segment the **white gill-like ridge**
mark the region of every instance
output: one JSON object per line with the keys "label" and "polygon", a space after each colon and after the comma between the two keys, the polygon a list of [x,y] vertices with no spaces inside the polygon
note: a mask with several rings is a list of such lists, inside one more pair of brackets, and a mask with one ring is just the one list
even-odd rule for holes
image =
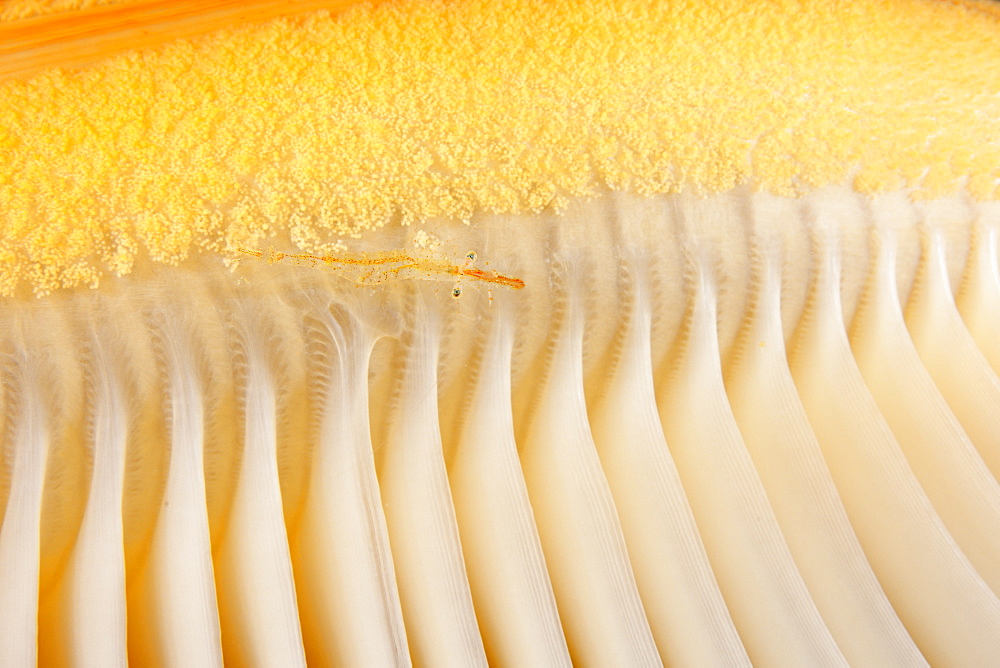
{"label": "white gill-like ridge", "polygon": [[513,340],[512,304],[506,300],[485,318],[485,334],[475,355],[477,372],[460,385],[468,394],[449,471],[460,535],[479,626],[491,665],[518,665],[571,666],[570,659],[518,455],[511,401],[511,360]]}
{"label": "white gill-like ridge", "polygon": [[720,586],[752,662],[774,666],[785,661],[798,665],[847,665],[823,621],[794,564],[739,431],[724,391],[716,329],[716,291],[711,259],[705,249],[695,247],[688,262],[692,296],[678,359],[673,360],[659,398],[660,412],[668,444],[674,456]]}
{"label": "white gill-like ridge", "polygon": [[716,582],[692,512],[666,443],[656,406],[650,338],[652,310],[647,259],[639,249],[625,254],[622,280],[630,287],[624,305],[618,354],[601,393],[591,407],[589,418],[596,446],[613,495],[641,598],[658,648],[666,663],[680,665],[751,665]]}
{"label": "white gill-like ridge", "polygon": [[[956,307],[949,279],[945,235],[934,226],[950,220],[943,215],[928,212],[930,220],[925,219],[925,225],[930,225],[923,233],[924,248],[920,277],[906,309],[906,324],[921,361],[995,479],[1000,480],[1000,380],[966,328]],[[1000,337],[999,329],[994,331],[994,338]],[[944,221],[933,221],[939,215]]]}
{"label": "white gill-like ridge", "polygon": [[208,522],[205,504],[204,451],[204,399],[190,335],[175,313],[160,310],[154,317],[159,333],[168,404],[169,463],[145,569],[141,573],[144,605],[148,607],[142,619],[147,620],[150,654],[143,659],[170,665],[219,665],[222,659],[219,619]]}
{"label": "white gill-like ridge", "polygon": [[412,322],[402,344],[395,390],[383,406],[387,414],[386,441],[378,446],[380,490],[391,544],[411,655],[416,664],[431,666],[487,666],[486,655],[478,629],[444,461],[438,411],[437,364],[439,356],[440,320],[431,315],[418,292],[413,299]]}
{"label": "white gill-like ridge", "polygon": [[660,662],[653,637],[644,613],[611,494],[596,451],[588,422],[583,385],[582,349],[585,323],[579,285],[583,278],[574,274],[577,269],[559,258],[554,261],[561,278],[557,285],[562,291],[553,311],[546,370],[529,417],[521,458],[526,481],[567,642],[575,663],[592,662],[598,665],[656,665]]}
{"label": "white gill-like ridge", "polygon": [[315,375],[310,384],[318,399],[318,436],[313,448],[307,494],[293,552],[307,660],[320,665],[409,665],[410,661],[399,596],[373,458],[368,409],[368,361],[376,338],[364,323],[338,312],[325,293],[309,293],[306,312],[309,346]]}
{"label": "white gill-like ridge", "polygon": [[[865,295],[854,320],[851,338],[854,357],[867,385],[922,487],[962,550],[995,593],[1000,593],[1000,533],[1000,485],[992,476],[921,362],[906,328],[896,286],[896,258],[899,242],[893,229],[881,217],[882,209],[875,208],[873,230],[874,264]],[[919,291],[923,288],[918,281],[913,289]]]}
{"label": "white gill-like ridge", "polygon": [[957,302],[963,321],[980,351],[989,362],[995,374],[1000,375],[1000,346],[996,343],[1000,325],[1000,202],[977,206],[979,210],[973,213],[974,226],[971,232],[972,242],[964,280],[958,290]]}
{"label": "white gill-like ridge", "polygon": [[[726,389],[737,422],[786,541],[810,593],[835,640],[851,665],[918,665],[925,662],[886,597],[856,537],[796,390],[788,364],[781,321],[781,271],[783,250],[781,240],[770,225],[777,210],[763,202],[757,221],[759,237],[755,252],[756,277],[745,329],[741,333],[740,348],[727,370]],[[795,216],[786,207],[780,214]]]}
{"label": "white gill-like ridge", "polygon": [[226,660],[242,665],[305,666],[305,658],[297,607],[295,586],[285,525],[277,466],[278,383],[271,369],[280,366],[270,361],[274,335],[272,326],[262,314],[259,302],[244,302],[229,305],[232,321],[229,325],[244,427],[242,435],[243,446],[225,534],[215,552],[215,567]]}
{"label": "white gill-like ridge", "polygon": [[[399,280],[360,288],[335,272],[293,265],[245,262],[236,276],[204,266],[149,271],[91,292],[0,307],[0,665],[455,665],[995,665],[1000,663],[1000,380],[1000,206],[957,199],[915,204],[902,194],[869,199],[839,187],[794,200],[741,190],[717,197],[607,195],[524,221],[484,215],[474,225],[432,228],[446,248],[478,252],[477,267],[524,278],[525,289],[484,288],[466,277],[458,300],[449,282]],[[371,241],[379,248],[412,248],[413,230],[397,229]]]}
{"label": "white gill-like ridge", "polygon": [[33,666],[37,660],[37,636],[41,512],[49,435],[42,394],[37,387],[39,373],[29,365],[36,361],[6,353],[2,370],[5,374],[3,399],[6,412],[4,453],[8,458],[8,476],[6,506],[0,531],[0,655],[19,665]]}
{"label": "white gill-like ridge", "polygon": [[70,599],[66,606],[64,661],[81,666],[110,666],[126,664],[126,588],[122,518],[125,460],[128,441],[128,412],[125,391],[113,353],[91,324],[81,344],[91,365],[89,399],[92,405],[89,432],[93,458],[89,492],[75,547],[68,559],[66,593]]}
{"label": "white gill-like ridge", "polygon": [[812,279],[810,304],[795,339],[795,354],[789,359],[797,390],[855,531],[873,569],[896,612],[929,663],[933,665],[977,665],[995,660],[1000,654],[1000,646],[995,640],[1000,629],[1000,602],[965,557],[922,490],[862,378],[848,343],[841,300],[841,237],[836,233],[837,218],[813,211],[817,262]]}

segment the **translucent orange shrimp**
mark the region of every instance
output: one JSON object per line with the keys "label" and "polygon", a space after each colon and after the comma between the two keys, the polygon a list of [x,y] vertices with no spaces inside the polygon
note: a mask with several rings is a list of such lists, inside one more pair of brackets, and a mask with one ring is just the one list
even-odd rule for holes
{"label": "translucent orange shrimp", "polygon": [[450,258],[427,250],[395,250],[375,252],[345,253],[323,256],[300,253],[295,254],[238,247],[237,251],[265,260],[271,264],[287,260],[299,265],[330,268],[361,285],[378,285],[389,281],[403,279],[432,280],[452,280],[455,284],[450,294],[456,298],[462,295],[461,279],[465,277],[515,289],[522,289],[526,284],[520,279],[503,275],[488,269],[480,269],[474,266],[477,256],[474,251],[467,252],[460,264]]}

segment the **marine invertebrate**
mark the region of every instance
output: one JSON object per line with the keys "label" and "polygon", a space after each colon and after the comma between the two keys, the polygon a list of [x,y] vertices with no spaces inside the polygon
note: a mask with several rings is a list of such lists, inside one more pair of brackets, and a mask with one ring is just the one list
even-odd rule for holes
{"label": "marine invertebrate", "polygon": [[[646,664],[992,664],[1000,653],[996,526],[1000,523],[998,191],[998,13],[992,3],[870,0],[836,5],[657,2],[465,2],[398,2],[289,16],[121,52],[75,70],[11,71],[0,87],[2,460],[0,503],[0,655],[44,663],[295,664],[355,663]],[[452,299],[425,280],[357,288],[381,273],[343,277],[285,263],[241,262],[234,272],[219,259],[231,248],[297,248],[299,258],[374,258],[382,271],[396,272],[390,249],[418,248],[429,233],[451,248],[474,248],[525,287]],[[451,279],[474,267],[406,252],[400,270]]]}
{"label": "marine invertebrate", "polygon": [[525,286],[521,279],[497,273],[491,269],[481,269],[475,266],[477,255],[474,251],[467,252],[460,262],[438,253],[415,250],[393,250],[374,253],[318,255],[237,248],[239,252],[274,263],[286,260],[299,265],[329,268],[338,274],[361,285],[379,285],[394,281],[409,279],[440,281],[454,281],[453,296],[460,297],[461,291],[458,283],[463,277],[520,290]]}

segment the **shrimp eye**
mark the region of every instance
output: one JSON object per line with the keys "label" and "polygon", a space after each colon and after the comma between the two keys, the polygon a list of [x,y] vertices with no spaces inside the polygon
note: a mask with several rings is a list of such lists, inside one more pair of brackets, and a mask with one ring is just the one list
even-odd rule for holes
{"label": "shrimp eye", "polygon": [[462,291],[461,287],[457,286],[455,286],[452,291],[451,293],[452,297],[457,299],[461,296],[462,292]]}
{"label": "shrimp eye", "polygon": [[477,259],[477,255],[475,251],[469,251],[466,255],[465,257],[471,262],[473,262]]}

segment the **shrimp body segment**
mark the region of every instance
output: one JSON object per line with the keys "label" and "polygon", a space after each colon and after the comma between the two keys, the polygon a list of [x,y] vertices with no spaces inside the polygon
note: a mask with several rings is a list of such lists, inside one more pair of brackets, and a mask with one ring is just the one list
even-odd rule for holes
{"label": "shrimp body segment", "polygon": [[361,285],[379,285],[390,281],[403,279],[449,281],[457,282],[465,277],[519,290],[526,285],[521,279],[504,275],[488,269],[481,269],[474,266],[477,255],[470,251],[460,263],[442,255],[423,250],[396,250],[368,253],[347,253],[323,256],[308,254],[294,254],[238,247],[236,251],[265,260],[272,264],[286,260],[298,265],[329,268]]}

